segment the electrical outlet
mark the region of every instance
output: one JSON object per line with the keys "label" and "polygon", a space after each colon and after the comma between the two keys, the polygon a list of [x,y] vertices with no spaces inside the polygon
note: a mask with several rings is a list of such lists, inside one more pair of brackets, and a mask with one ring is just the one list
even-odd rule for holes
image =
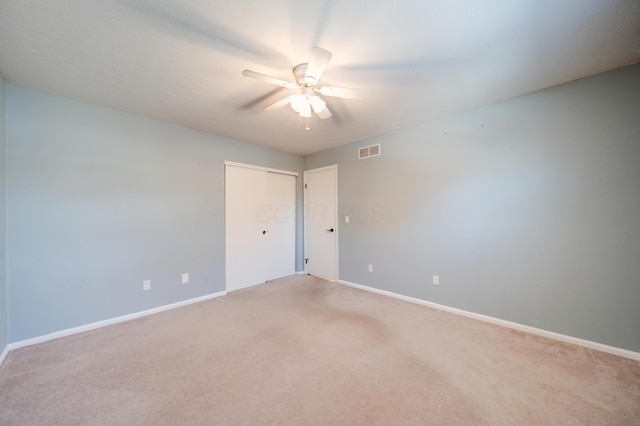
{"label": "electrical outlet", "polygon": [[143,283],[143,290],[146,291],[151,289],[151,281],[149,280],[144,280]]}
{"label": "electrical outlet", "polygon": [[439,276],[435,275],[433,275],[433,277],[432,281],[433,285],[439,285]]}
{"label": "electrical outlet", "polygon": [[374,265],[370,264],[368,266],[368,272],[373,272],[373,266]]}
{"label": "electrical outlet", "polygon": [[181,278],[181,282],[182,284],[186,284],[189,283],[189,273],[182,273]]}
{"label": "electrical outlet", "polygon": [[350,218],[347,214],[344,218],[346,224],[350,223]]}

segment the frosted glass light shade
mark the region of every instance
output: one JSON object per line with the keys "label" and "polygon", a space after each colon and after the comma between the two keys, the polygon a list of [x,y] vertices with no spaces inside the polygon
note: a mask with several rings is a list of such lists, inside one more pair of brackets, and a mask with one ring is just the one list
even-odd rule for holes
{"label": "frosted glass light shade", "polygon": [[290,103],[293,110],[299,113],[305,108],[305,104],[308,108],[308,103],[305,97],[301,95],[291,95],[290,98]]}
{"label": "frosted glass light shade", "polygon": [[315,113],[319,113],[325,108],[326,104],[320,97],[314,95],[309,98],[309,101]]}
{"label": "frosted glass light shade", "polygon": [[307,118],[311,117],[311,107],[309,103],[305,101],[303,105],[303,106],[299,112],[299,116]]}

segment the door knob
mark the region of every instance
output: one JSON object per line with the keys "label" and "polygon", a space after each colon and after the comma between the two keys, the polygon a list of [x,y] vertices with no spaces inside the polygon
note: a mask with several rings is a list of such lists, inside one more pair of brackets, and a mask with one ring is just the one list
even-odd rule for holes
{"label": "door knob", "polygon": [[334,232],[334,228],[330,228],[330,229],[325,230],[329,232]]}
{"label": "door knob", "polygon": [[263,235],[267,233],[266,229],[265,231],[264,229],[262,232]]}

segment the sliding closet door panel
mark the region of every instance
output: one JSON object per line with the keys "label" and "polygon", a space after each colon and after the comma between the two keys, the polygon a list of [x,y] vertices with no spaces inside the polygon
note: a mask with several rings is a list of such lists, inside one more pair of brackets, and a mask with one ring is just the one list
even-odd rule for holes
{"label": "sliding closet door panel", "polygon": [[267,172],[263,171],[240,167],[226,166],[225,175],[226,253],[226,291],[232,291],[258,284],[266,281],[268,260],[267,256],[267,225],[259,219],[259,206],[267,205]]}
{"label": "sliding closet door panel", "polygon": [[274,173],[269,172],[267,180],[268,203],[261,208],[260,219],[267,224],[269,249],[267,253],[268,262],[267,269],[267,280],[295,274],[295,214],[296,176]]}

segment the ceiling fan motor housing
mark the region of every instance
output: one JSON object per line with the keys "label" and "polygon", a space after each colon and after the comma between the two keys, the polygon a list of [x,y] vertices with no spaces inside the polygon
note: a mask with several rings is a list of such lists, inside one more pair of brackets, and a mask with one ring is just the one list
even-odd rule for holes
{"label": "ceiling fan motor housing", "polygon": [[316,78],[312,76],[307,76],[306,74],[308,67],[308,63],[303,63],[298,65],[293,68],[293,75],[297,83],[301,86],[315,87],[318,82]]}

